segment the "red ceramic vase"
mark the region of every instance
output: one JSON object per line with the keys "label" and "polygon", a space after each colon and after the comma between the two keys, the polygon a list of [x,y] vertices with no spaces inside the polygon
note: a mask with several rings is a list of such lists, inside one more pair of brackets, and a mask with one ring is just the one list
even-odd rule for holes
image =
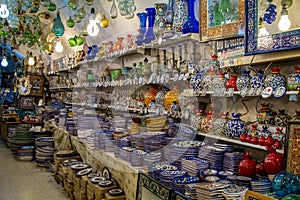
{"label": "red ceramic vase", "polygon": [[264,167],[264,164],[262,163],[258,163],[256,166],[256,174],[260,175],[261,176],[266,176],[267,175],[266,171]]}
{"label": "red ceramic vase", "polygon": [[246,142],[247,134],[243,133],[240,137],[240,141],[242,142]]}
{"label": "red ceramic vase", "polygon": [[270,147],[274,144],[274,140],[270,134],[265,140],[265,146]]}
{"label": "red ceramic vase", "polygon": [[258,141],[258,144],[261,146],[265,146],[265,137],[263,136],[261,136]]}

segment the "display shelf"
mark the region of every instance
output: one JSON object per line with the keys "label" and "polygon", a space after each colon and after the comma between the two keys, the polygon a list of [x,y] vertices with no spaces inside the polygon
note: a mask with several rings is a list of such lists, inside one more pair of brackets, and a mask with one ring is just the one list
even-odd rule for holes
{"label": "display shelf", "polygon": [[[242,142],[236,139],[231,139],[223,136],[207,134],[206,133],[198,132],[198,135],[214,139],[219,140],[220,140],[231,143],[243,146],[245,146],[253,148],[262,150],[267,151],[266,147],[264,146],[257,145],[245,142]],[[277,150],[278,153],[282,153],[283,155],[284,151],[282,150]]]}
{"label": "display shelf", "polygon": [[231,67],[235,67],[253,64],[261,64],[270,62],[274,62],[292,60],[299,59],[300,57],[300,49],[296,49],[294,50],[284,51],[268,53],[255,55],[249,56],[244,56],[235,58],[225,59],[224,60],[220,59],[220,64],[222,68]]}

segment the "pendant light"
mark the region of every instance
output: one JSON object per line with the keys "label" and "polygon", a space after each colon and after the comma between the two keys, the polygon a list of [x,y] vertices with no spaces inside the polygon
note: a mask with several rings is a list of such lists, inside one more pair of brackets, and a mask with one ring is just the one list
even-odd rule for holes
{"label": "pendant light", "polygon": [[65,29],[63,24],[61,20],[59,10],[57,13],[57,16],[54,23],[52,28],[52,32],[58,37],[62,36],[64,33]]}
{"label": "pendant light", "polygon": [[264,23],[263,22],[263,21],[260,17],[259,22],[259,28],[258,37],[264,37],[270,35],[270,34],[267,30]]}
{"label": "pendant light", "polygon": [[89,19],[89,23],[87,27],[87,31],[90,36],[97,36],[99,32],[99,28],[97,22],[96,24],[95,15],[95,10],[93,7],[91,10],[91,14]]}
{"label": "pendant light", "polygon": [[62,53],[64,49],[63,44],[62,46],[61,40],[57,40],[56,44],[55,45],[55,51],[58,53]]}
{"label": "pendant light", "polygon": [[1,4],[0,7],[0,17],[3,18],[7,18],[9,15],[9,11],[6,4]]}
{"label": "pendant light", "polygon": [[278,24],[278,28],[282,31],[286,31],[290,29],[291,25],[291,22],[289,18],[288,11],[287,9],[292,5],[293,1],[294,0],[282,0],[281,3],[282,7],[281,16],[280,20]]}
{"label": "pendant light", "polygon": [[3,58],[1,62],[1,66],[3,67],[7,67],[8,66],[8,62],[5,56],[3,56]]}

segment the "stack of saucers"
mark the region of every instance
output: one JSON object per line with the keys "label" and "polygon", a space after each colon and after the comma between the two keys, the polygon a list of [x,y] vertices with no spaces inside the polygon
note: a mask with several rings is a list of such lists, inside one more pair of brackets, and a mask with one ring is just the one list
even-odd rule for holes
{"label": "stack of saucers", "polygon": [[252,179],[248,177],[244,176],[238,176],[236,177],[237,183],[237,185],[247,187],[245,188],[250,188],[251,186],[251,181]]}
{"label": "stack of saucers", "polygon": [[147,169],[148,169],[148,166],[154,163],[156,163],[160,162],[162,157],[162,153],[160,152],[152,152],[150,153],[146,153],[144,157],[144,168]]}
{"label": "stack of saucers", "polygon": [[209,163],[206,161],[202,160],[198,158],[191,157],[187,157],[181,160],[181,169],[187,172],[189,176],[197,176],[200,170],[209,168]]}
{"label": "stack of saucers", "polygon": [[261,180],[257,180],[251,181],[251,189],[252,191],[264,194],[268,192],[271,192],[272,188],[272,182],[268,179],[263,179]]}
{"label": "stack of saucers", "polygon": [[175,170],[171,171],[165,170],[167,171],[162,171],[159,175],[159,181],[164,184],[168,187],[171,187],[172,180],[179,177],[186,176],[186,172],[182,170]]}
{"label": "stack of saucers", "polygon": [[213,146],[202,146],[199,152],[199,153],[198,157],[210,163],[210,168],[213,169],[218,170],[216,171],[221,171],[223,167],[223,160],[224,150],[222,149],[217,148]]}
{"label": "stack of saucers", "polygon": [[51,162],[52,162],[54,158],[53,157],[54,154],[56,149],[55,150],[54,138],[52,137],[41,137],[36,139],[35,138],[36,154],[36,162],[39,166],[44,167],[48,167],[50,161]]}
{"label": "stack of saucers", "polygon": [[185,195],[192,200],[197,200],[197,191],[196,193],[197,187],[197,183],[195,184],[189,184],[185,185]]}
{"label": "stack of saucers", "polygon": [[211,199],[224,199],[223,194],[222,194],[224,189],[228,188],[230,186],[227,184],[216,182],[201,182],[203,183],[199,183],[195,186],[197,187],[196,193],[197,191],[197,198],[198,200]]}
{"label": "stack of saucers", "polygon": [[223,168],[225,171],[229,171],[234,173],[237,174],[238,174],[238,168],[239,164],[243,159],[243,154],[240,152],[234,152],[230,153],[226,152],[224,155],[223,164]]}
{"label": "stack of saucers", "polygon": [[196,183],[200,182],[200,178],[199,177],[191,176],[183,176],[173,179],[172,183],[172,187],[174,190],[179,192],[183,194],[185,193],[185,185]]}

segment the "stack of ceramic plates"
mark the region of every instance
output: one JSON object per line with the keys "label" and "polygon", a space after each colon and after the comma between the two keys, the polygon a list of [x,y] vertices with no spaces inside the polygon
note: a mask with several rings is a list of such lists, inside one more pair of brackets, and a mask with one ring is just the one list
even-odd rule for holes
{"label": "stack of ceramic plates", "polygon": [[206,161],[202,160],[198,158],[192,157],[187,157],[181,160],[181,169],[187,172],[189,176],[198,176],[200,170],[209,168],[209,163]]}
{"label": "stack of ceramic plates", "polygon": [[224,199],[223,194],[223,190],[229,187],[229,185],[227,184],[216,182],[213,183],[209,182],[201,182],[203,183],[199,183],[195,186],[197,187],[196,193],[197,191],[197,200],[203,200],[208,199],[206,200],[214,199],[212,200]]}
{"label": "stack of ceramic plates", "polygon": [[149,153],[152,152],[160,150],[162,147],[161,142],[162,144],[162,141],[160,137],[156,138],[154,138],[150,140],[145,140],[144,143],[145,152]]}
{"label": "stack of ceramic plates", "polygon": [[175,170],[171,171],[165,170],[167,171],[162,171],[159,175],[159,182],[160,182],[167,186],[167,187],[171,187],[173,185],[171,184],[173,179],[175,179],[179,177],[186,176],[186,172],[182,170]]}
{"label": "stack of ceramic plates", "polygon": [[61,108],[63,109],[60,109],[59,117],[59,121],[58,126],[60,128],[64,128],[66,125],[67,109],[65,108]]}
{"label": "stack of ceramic plates", "polygon": [[130,154],[133,152],[134,148],[130,147],[122,147],[120,150],[120,159],[125,160],[123,161],[131,162],[132,155]]}
{"label": "stack of ceramic plates", "polygon": [[221,149],[225,152],[233,152],[233,146],[228,144],[225,144],[215,143],[214,146],[215,147],[219,149]]}
{"label": "stack of ceramic plates", "polygon": [[78,119],[76,118],[66,118],[66,129],[69,133],[73,135],[77,135],[77,128],[76,124],[78,123]]}
{"label": "stack of ceramic plates", "polygon": [[173,171],[179,169],[176,166],[168,164],[167,162],[161,162],[157,163],[154,163],[150,165],[149,166],[148,170],[148,174],[153,176],[154,178],[159,180],[160,176],[159,176],[161,172],[166,171]]}
{"label": "stack of ceramic plates", "polygon": [[247,188],[251,188],[251,183],[252,179],[248,177],[242,176],[238,176],[236,177],[237,185],[246,187]]}
{"label": "stack of ceramic plates", "polygon": [[94,129],[94,121],[97,120],[96,116],[84,116],[80,115],[82,116],[78,116],[78,129],[81,130]]}
{"label": "stack of ceramic plates", "polygon": [[176,178],[172,180],[172,187],[174,190],[179,192],[183,194],[185,193],[185,185],[196,183],[200,182],[200,178],[199,177],[191,176],[183,176]]}
{"label": "stack of ceramic plates", "polygon": [[268,192],[271,192],[272,190],[272,182],[268,179],[261,179],[263,180],[259,180],[251,181],[251,189],[252,191],[264,194]]}
{"label": "stack of ceramic plates", "polygon": [[181,142],[173,143],[172,146],[169,158],[170,159],[169,162],[172,163],[175,161],[179,162],[179,167],[181,163],[181,159],[187,157],[197,157],[198,155],[199,149],[202,143],[198,141],[179,141]]}
{"label": "stack of ceramic plates", "polygon": [[171,124],[168,131],[168,136],[173,137],[180,138],[186,140],[194,140],[196,137],[196,133],[195,129],[191,126],[187,124],[175,123],[173,124]]}
{"label": "stack of ceramic plates", "polygon": [[35,138],[36,154],[36,162],[39,166],[46,167],[48,166],[49,162],[51,162],[54,160],[53,156],[55,152],[55,148],[54,139],[53,137],[41,137],[36,139]]}
{"label": "stack of ceramic plates", "polygon": [[11,146],[13,151],[16,152],[20,147],[25,146],[30,146],[34,144],[34,139],[35,139],[31,132],[29,132],[31,125],[29,124],[19,124],[17,128],[14,136],[13,137],[11,141]]}
{"label": "stack of ceramic plates", "polygon": [[11,142],[14,136],[17,129],[17,126],[13,125],[9,125],[11,126],[8,126],[7,135],[7,141],[6,143],[8,147],[11,147],[12,146]]}
{"label": "stack of ceramic plates", "polygon": [[107,131],[109,130],[101,131],[101,130],[99,131],[95,131],[94,134],[97,135],[98,140],[96,140],[98,145],[96,145],[94,146],[100,148],[98,149],[103,149],[109,151],[114,151],[113,140],[113,133],[115,132],[111,131]]}
{"label": "stack of ceramic plates", "polygon": [[19,159],[23,161],[31,161],[34,157],[34,146],[21,146],[21,147],[17,149],[17,154]]}
{"label": "stack of ceramic plates", "polygon": [[177,124],[173,123],[171,124],[170,124],[167,135],[172,138],[176,136],[179,129],[179,126]]}
{"label": "stack of ceramic plates", "polygon": [[162,153],[160,152],[153,152],[149,153],[146,153],[144,157],[144,168],[147,169],[148,169],[148,168],[151,164],[160,162],[162,158]]}
{"label": "stack of ceramic plates", "polygon": [[233,172],[234,174],[238,174],[238,168],[239,164],[243,159],[243,154],[240,152],[234,152],[230,153],[226,152],[224,155],[223,164],[223,169],[226,171]]}
{"label": "stack of ceramic plates", "polygon": [[235,175],[229,175],[228,174],[227,179],[231,184],[237,184],[238,183],[237,176]]}
{"label": "stack of ceramic plates", "polygon": [[114,141],[114,153],[115,157],[118,157],[116,158],[120,157],[120,150],[123,146],[124,147],[130,146],[130,142],[128,138],[129,137],[121,137],[123,138],[119,138],[115,140]]}
{"label": "stack of ceramic plates", "polygon": [[197,188],[197,184],[188,184],[186,185],[185,186],[185,195],[192,200],[197,200],[197,194],[196,190]]}
{"label": "stack of ceramic plates", "polygon": [[200,149],[198,157],[210,163],[210,168],[213,169],[218,170],[216,171],[221,171],[223,167],[223,160],[224,150],[222,149],[217,148],[213,146],[204,146]]}
{"label": "stack of ceramic plates", "polygon": [[141,150],[133,150],[133,152],[131,154],[132,158],[131,159],[131,165],[137,167],[143,166],[144,162],[144,157],[146,154],[147,153]]}

